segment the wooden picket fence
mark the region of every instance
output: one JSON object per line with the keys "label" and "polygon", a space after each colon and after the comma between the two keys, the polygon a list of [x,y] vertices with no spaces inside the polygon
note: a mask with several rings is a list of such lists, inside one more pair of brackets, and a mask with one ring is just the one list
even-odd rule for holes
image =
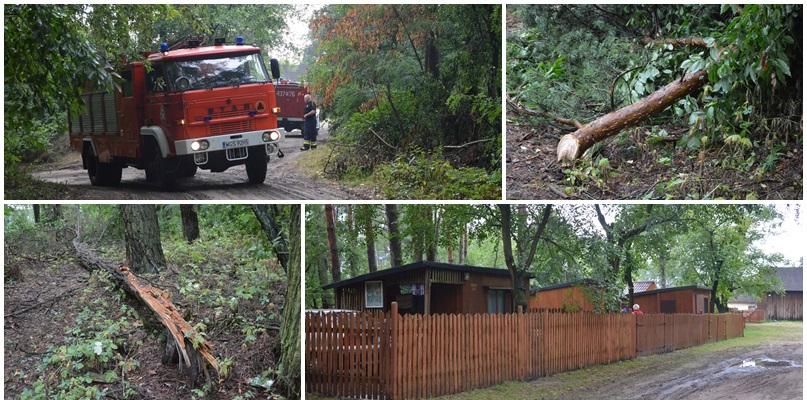
{"label": "wooden picket fence", "polygon": [[746,323],[761,323],[765,318],[765,309],[757,309],[752,311],[743,311],[742,313],[745,318]]}
{"label": "wooden picket fence", "polygon": [[669,352],[686,348],[743,336],[744,320],[741,314],[645,314],[636,316],[636,355],[641,356]]}
{"label": "wooden picket fence", "polygon": [[306,391],[323,396],[345,398],[412,399],[429,398],[498,384],[507,381],[524,380],[599,364],[606,364],[647,354],[660,353],[740,336],[744,327],[742,315],[686,315],[666,314],[650,315],[541,312],[535,313],[455,315],[400,315],[395,303],[389,313],[307,313],[305,320]]}

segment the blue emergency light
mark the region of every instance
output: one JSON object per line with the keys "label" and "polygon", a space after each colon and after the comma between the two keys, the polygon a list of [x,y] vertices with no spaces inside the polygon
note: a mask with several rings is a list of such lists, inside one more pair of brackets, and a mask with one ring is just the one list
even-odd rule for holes
{"label": "blue emergency light", "polygon": [[169,45],[166,43],[162,43],[160,46],[160,51],[164,53],[168,52],[169,50]]}
{"label": "blue emergency light", "polygon": [[242,36],[236,36],[236,45],[243,45],[245,44],[244,37]]}

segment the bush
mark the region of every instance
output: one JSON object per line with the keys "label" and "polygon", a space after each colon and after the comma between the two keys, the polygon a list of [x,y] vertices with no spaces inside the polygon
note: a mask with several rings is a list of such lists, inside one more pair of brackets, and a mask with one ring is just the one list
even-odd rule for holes
{"label": "bush", "polygon": [[398,157],[393,163],[382,166],[376,172],[375,179],[387,197],[401,199],[411,198],[422,199],[471,199],[475,200],[488,199],[501,199],[501,174],[496,172],[489,174],[484,169],[474,168],[455,168],[438,155],[417,151],[411,155]]}

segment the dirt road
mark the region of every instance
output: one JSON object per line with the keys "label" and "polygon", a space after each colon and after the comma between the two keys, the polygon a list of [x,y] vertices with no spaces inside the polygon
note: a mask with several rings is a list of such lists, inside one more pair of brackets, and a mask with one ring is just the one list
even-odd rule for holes
{"label": "dirt road", "polygon": [[[262,185],[248,185],[245,166],[234,167],[218,174],[200,169],[193,178],[178,179],[176,190],[172,192],[163,192],[146,180],[144,171],[131,168],[124,168],[121,185],[114,187],[96,187],[91,185],[86,170],[82,169],[80,155],[76,152],[70,153],[68,160],[60,165],[49,165],[33,172],[31,176],[45,181],[69,185],[73,189],[81,190],[83,199],[134,200],[321,200],[340,200],[361,198],[356,194],[352,193],[325,179],[313,178],[299,171],[296,161],[307,153],[300,150],[302,140],[298,137],[289,137],[281,141],[280,149],[286,154],[284,158],[272,157],[268,164],[267,177]],[[319,142],[323,144],[317,151],[329,151],[327,145],[328,131],[324,123],[319,136]],[[296,130],[292,135],[300,135]],[[68,193],[76,192],[71,189]]]}
{"label": "dirt road", "polygon": [[[629,369],[606,380],[587,386],[583,391],[558,397],[558,399],[677,399],[707,400],[722,399],[751,400],[803,399],[803,343],[795,341],[776,341],[749,348],[732,347],[716,353],[700,354],[694,348],[673,353],[653,356],[655,361],[641,367]],[[541,384],[539,379],[533,382],[537,387],[552,382],[551,377]]]}

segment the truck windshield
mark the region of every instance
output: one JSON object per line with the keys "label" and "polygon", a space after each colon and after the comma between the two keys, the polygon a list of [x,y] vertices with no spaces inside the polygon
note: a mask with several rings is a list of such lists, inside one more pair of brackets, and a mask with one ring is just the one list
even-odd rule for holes
{"label": "truck windshield", "polygon": [[261,83],[269,81],[268,75],[262,61],[260,54],[256,53],[247,55],[231,56],[223,58],[171,61],[166,64],[167,77],[172,90],[179,91],[230,86],[235,86],[252,83]]}

